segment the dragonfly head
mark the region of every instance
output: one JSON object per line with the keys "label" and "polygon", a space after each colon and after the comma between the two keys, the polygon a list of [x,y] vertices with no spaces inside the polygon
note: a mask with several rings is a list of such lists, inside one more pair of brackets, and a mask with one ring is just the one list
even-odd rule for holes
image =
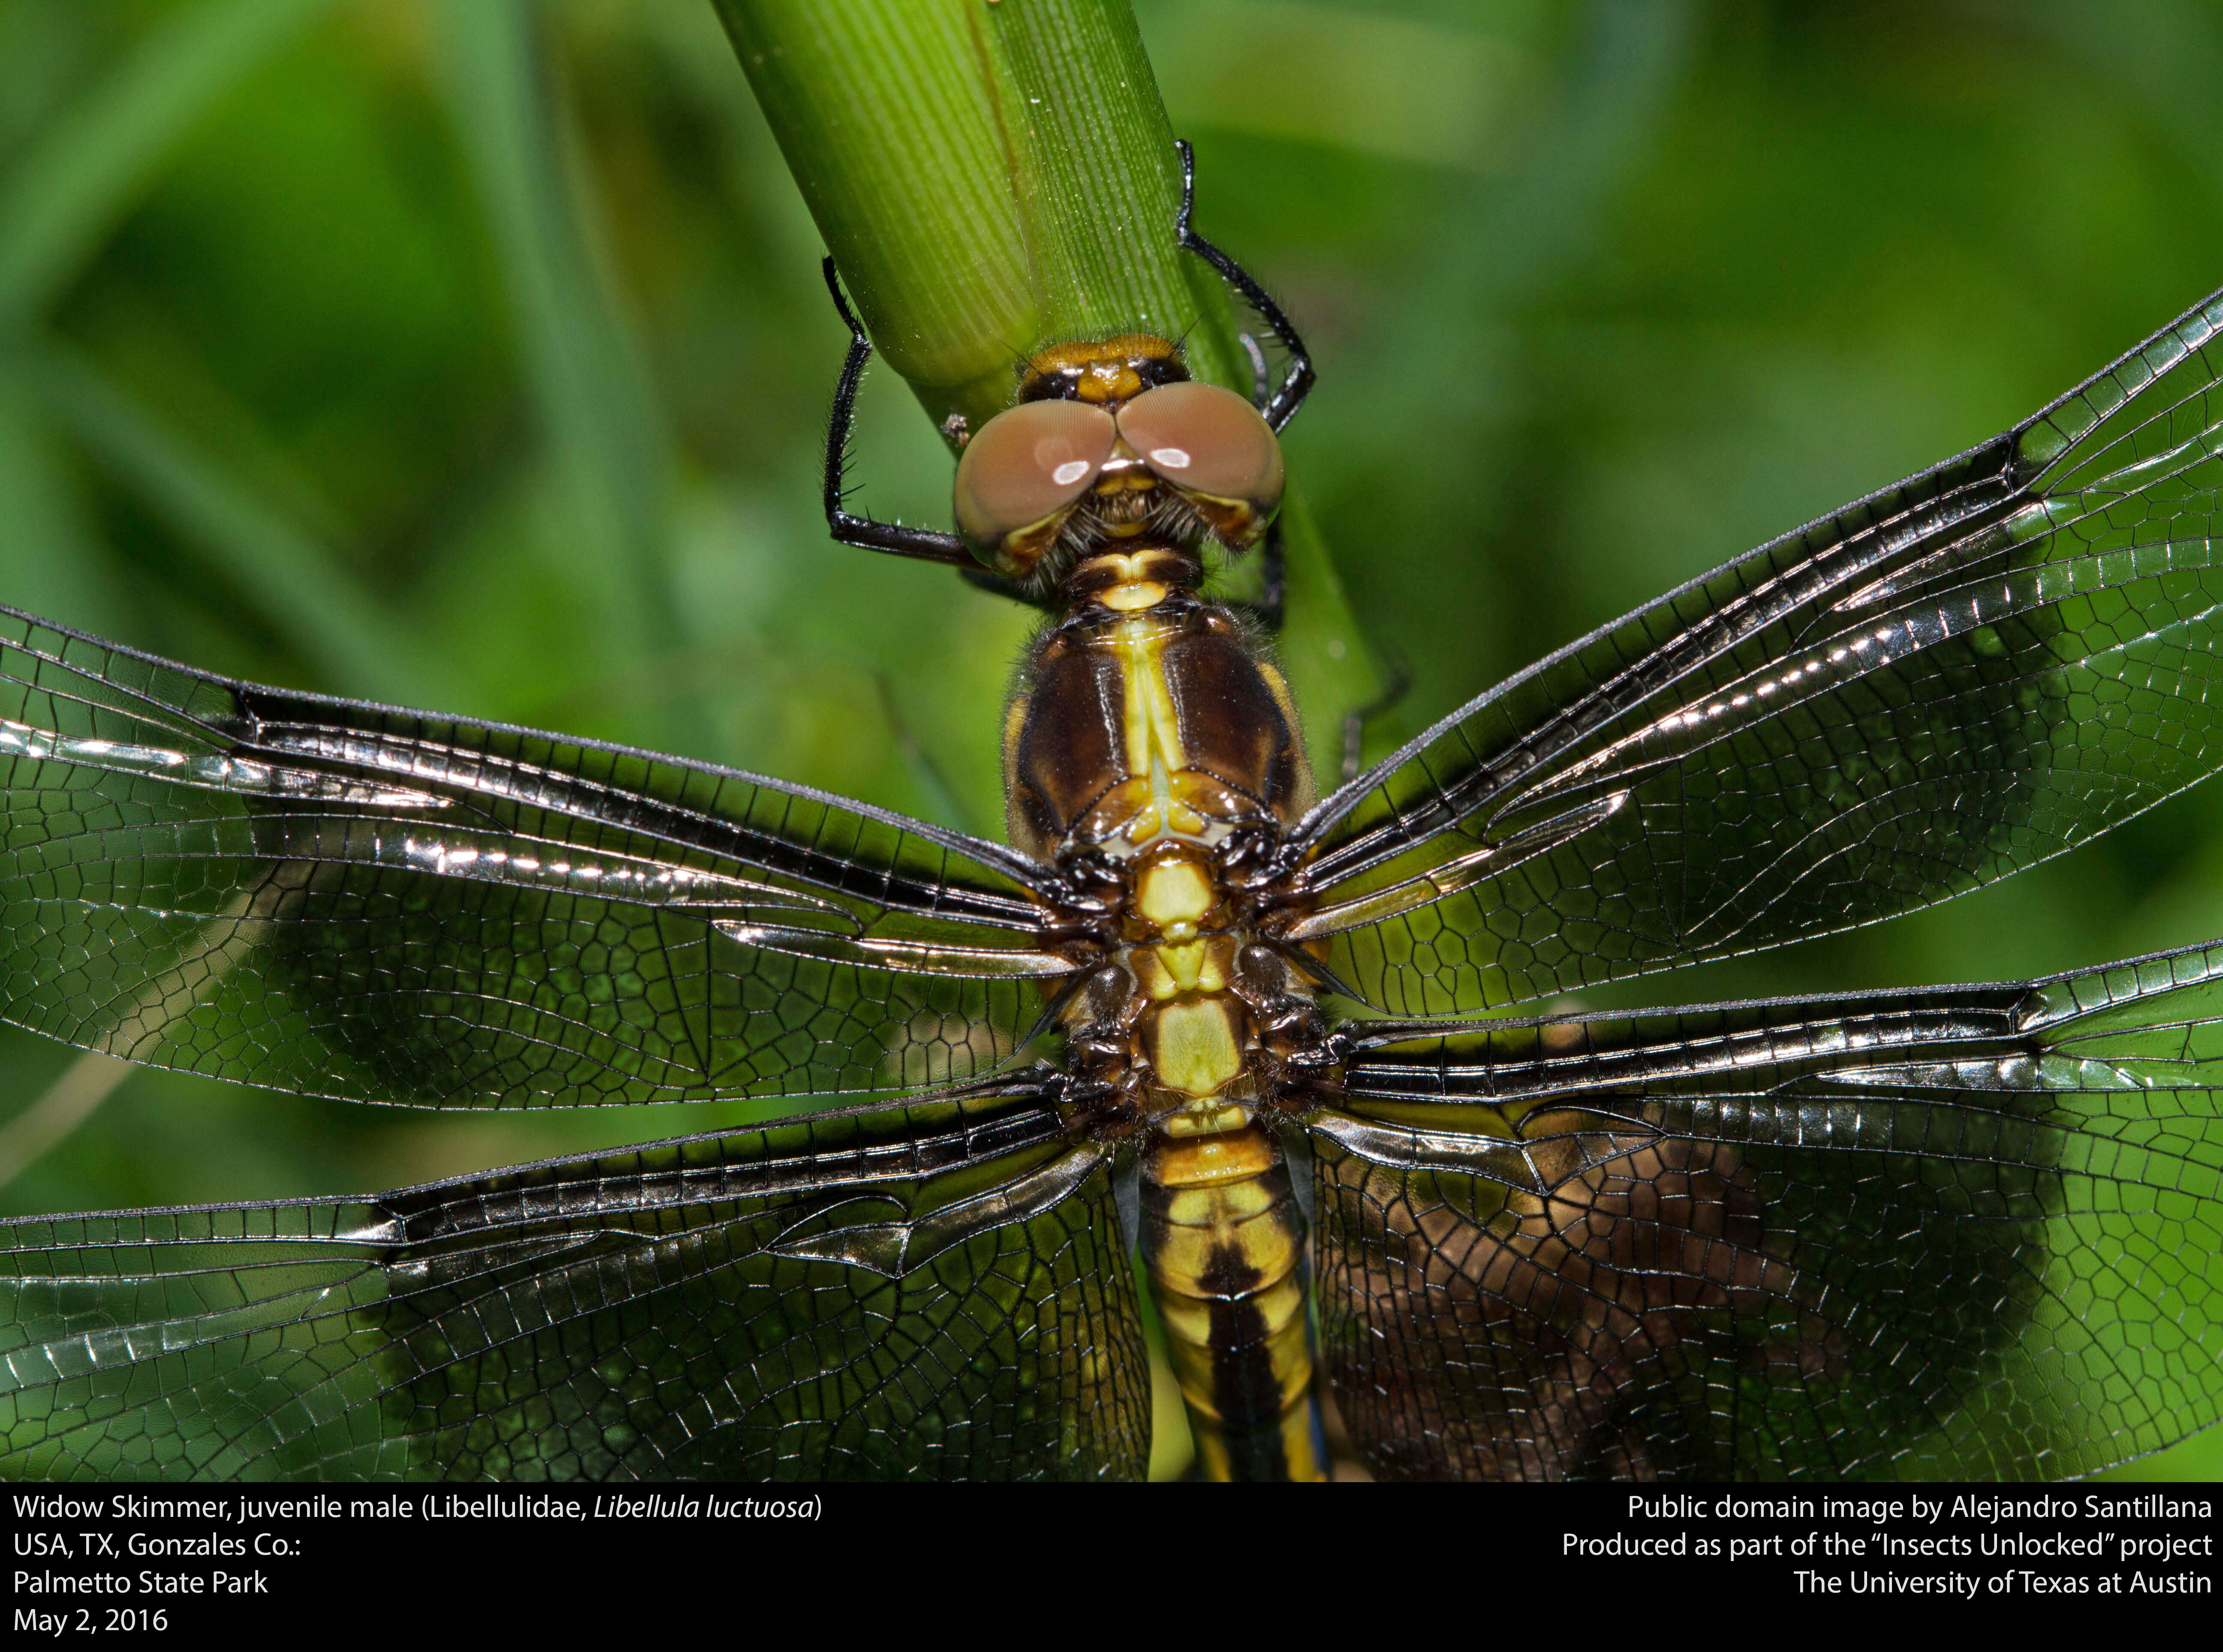
{"label": "dragonfly head", "polygon": [[1102,551],[1129,555],[1168,549],[1196,567],[1195,547],[1207,537],[1237,552],[1263,535],[1281,501],[1284,471],[1277,439],[1259,411],[1236,393],[1190,379],[1174,344],[1155,336],[1137,334],[1052,347],[1032,356],[1023,371],[1017,404],[985,424],[963,449],[954,482],[954,515],[960,533],[976,558],[1004,577],[1054,585],[1082,558]]}

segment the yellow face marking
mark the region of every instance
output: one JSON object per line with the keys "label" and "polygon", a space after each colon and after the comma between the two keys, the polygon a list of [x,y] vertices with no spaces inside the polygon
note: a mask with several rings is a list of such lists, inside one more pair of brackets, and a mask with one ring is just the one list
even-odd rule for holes
{"label": "yellow face marking", "polygon": [[1072,375],[1074,398],[1100,406],[1130,400],[1145,388],[1139,370],[1143,365],[1174,357],[1178,353],[1173,343],[1153,334],[1126,334],[1103,340],[1071,342],[1051,346],[1030,356],[1022,380],[1022,395],[1051,377]]}

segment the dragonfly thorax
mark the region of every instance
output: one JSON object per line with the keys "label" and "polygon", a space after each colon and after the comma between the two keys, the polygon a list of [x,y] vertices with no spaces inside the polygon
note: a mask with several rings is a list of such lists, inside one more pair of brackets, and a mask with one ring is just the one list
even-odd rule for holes
{"label": "dragonfly thorax", "polygon": [[[1248,1129],[1255,1110],[1291,1106],[1298,1095],[1282,1075],[1325,1031],[1308,995],[1262,929],[1252,873],[1262,841],[1276,845],[1313,800],[1312,781],[1288,686],[1237,616],[1185,590],[1174,547],[1093,552],[1068,575],[1074,609],[1036,639],[1006,724],[1007,825],[1015,848],[1102,885],[1105,897],[1059,927],[1094,936],[1094,974],[1067,1012],[1072,1064],[1069,1121],[1078,1133],[1117,1136],[1141,1128],[1213,1136]],[[1128,595],[1162,582],[1166,588],[1130,607]]]}
{"label": "dragonfly thorax", "polygon": [[[1293,823],[1313,802],[1313,789],[1292,699],[1279,671],[1256,652],[1239,621],[1226,610],[1174,590],[1139,612],[1124,614],[1091,600],[1036,639],[1006,720],[1004,760],[1008,830],[1013,845],[1044,861],[1059,861],[1091,849],[1126,859],[1165,835],[1213,844],[1242,825]],[[1172,552],[1090,558],[1074,577],[1118,561],[1171,569]]]}

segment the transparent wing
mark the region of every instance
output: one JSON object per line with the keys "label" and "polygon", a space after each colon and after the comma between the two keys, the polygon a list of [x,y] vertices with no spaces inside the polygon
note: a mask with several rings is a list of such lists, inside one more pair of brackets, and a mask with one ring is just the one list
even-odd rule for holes
{"label": "transparent wing", "polygon": [[2223,943],[2044,982],[1521,1023],[1442,1037],[1389,1025],[1363,1031],[1348,1108],[1314,1126],[1324,1357],[1352,1434],[1378,1472],[1397,1478],[2054,1478],[2087,1472],[2163,1446],[2216,1421],[2223,1395]]}
{"label": "transparent wing", "polygon": [[998,846],[778,782],[626,748],[226,682],[0,610],[0,1015],[36,1032],[125,1057],[293,1091],[434,1107],[574,1105],[897,1089],[966,1081],[1002,1062],[1042,1010],[1038,977],[1067,967],[1036,949],[1028,862]]}
{"label": "transparent wing", "polygon": [[2223,388],[2217,384],[2218,294],[2076,390],[1997,439],[1763,547],[1563,651],[1471,703],[1323,804],[1300,834],[1319,851],[1300,885],[1316,905],[1294,938],[1335,938],[1332,967],[1375,1005],[1401,1016],[1459,1012],[1853,926],[1933,903],[2052,855],[2144,810],[2223,763],[2217,614],[2223,594]]}
{"label": "transparent wing", "polygon": [[715,1135],[607,1157],[551,1163],[373,1198],[46,1218],[0,1224],[0,1468],[11,1477],[104,1479],[150,1478],[844,1479],[1141,1476],[1148,1456],[1149,1382],[1127,1258],[1103,1160],[1067,1144],[1047,1107],[1027,1100],[827,1117],[768,1133]]}

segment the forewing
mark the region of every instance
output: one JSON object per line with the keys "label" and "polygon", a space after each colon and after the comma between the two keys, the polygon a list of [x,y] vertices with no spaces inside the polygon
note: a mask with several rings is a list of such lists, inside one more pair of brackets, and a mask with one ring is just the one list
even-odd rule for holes
{"label": "forewing", "polygon": [[2044,983],[1524,1023],[1445,1037],[1387,1025],[1363,1034],[1348,1107],[1314,1126],[1324,1359],[1352,1435],[1377,1472],[1394,1478],[2062,1478],[2154,1450],[2216,1420],[2223,1393],[2223,943]]}
{"label": "forewing", "polygon": [[435,1107],[571,1105],[893,1090],[967,1081],[1004,1062],[1042,1012],[1039,974],[1067,967],[1038,950],[1025,862],[998,847],[794,786],[621,747],[230,683],[0,611],[0,1014],[37,1032],[125,1057],[293,1091]]}
{"label": "forewing", "polygon": [[2223,315],[2219,294],[2039,414],[1985,445],[1760,548],[1559,653],[1470,704],[1321,805],[1299,835],[1320,851],[1303,882],[1317,906],[1292,938],[1335,938],[1332,968],[1377,1006],[1401,1016],[1463,1011],[1842,929],[1918,908],[2037,862],[2118,823],[2213,771],[2223,758],[2217,622],[2223,408],[2214,336]]}
{"label": "forewing", "polygon": [[553,1163],[375,1198],[35,1219],[0,1225],[5,1472],[43,1479],[759,1479],[1140,1477],[1148,1459],[1149,1382],[1127,1258],[1103,1159],[1067,1144],[1046,1107],[1030,1101],[969,1111],[948,1105],[821,1119],[769,1133],[715,1135],[608,1157]]}

